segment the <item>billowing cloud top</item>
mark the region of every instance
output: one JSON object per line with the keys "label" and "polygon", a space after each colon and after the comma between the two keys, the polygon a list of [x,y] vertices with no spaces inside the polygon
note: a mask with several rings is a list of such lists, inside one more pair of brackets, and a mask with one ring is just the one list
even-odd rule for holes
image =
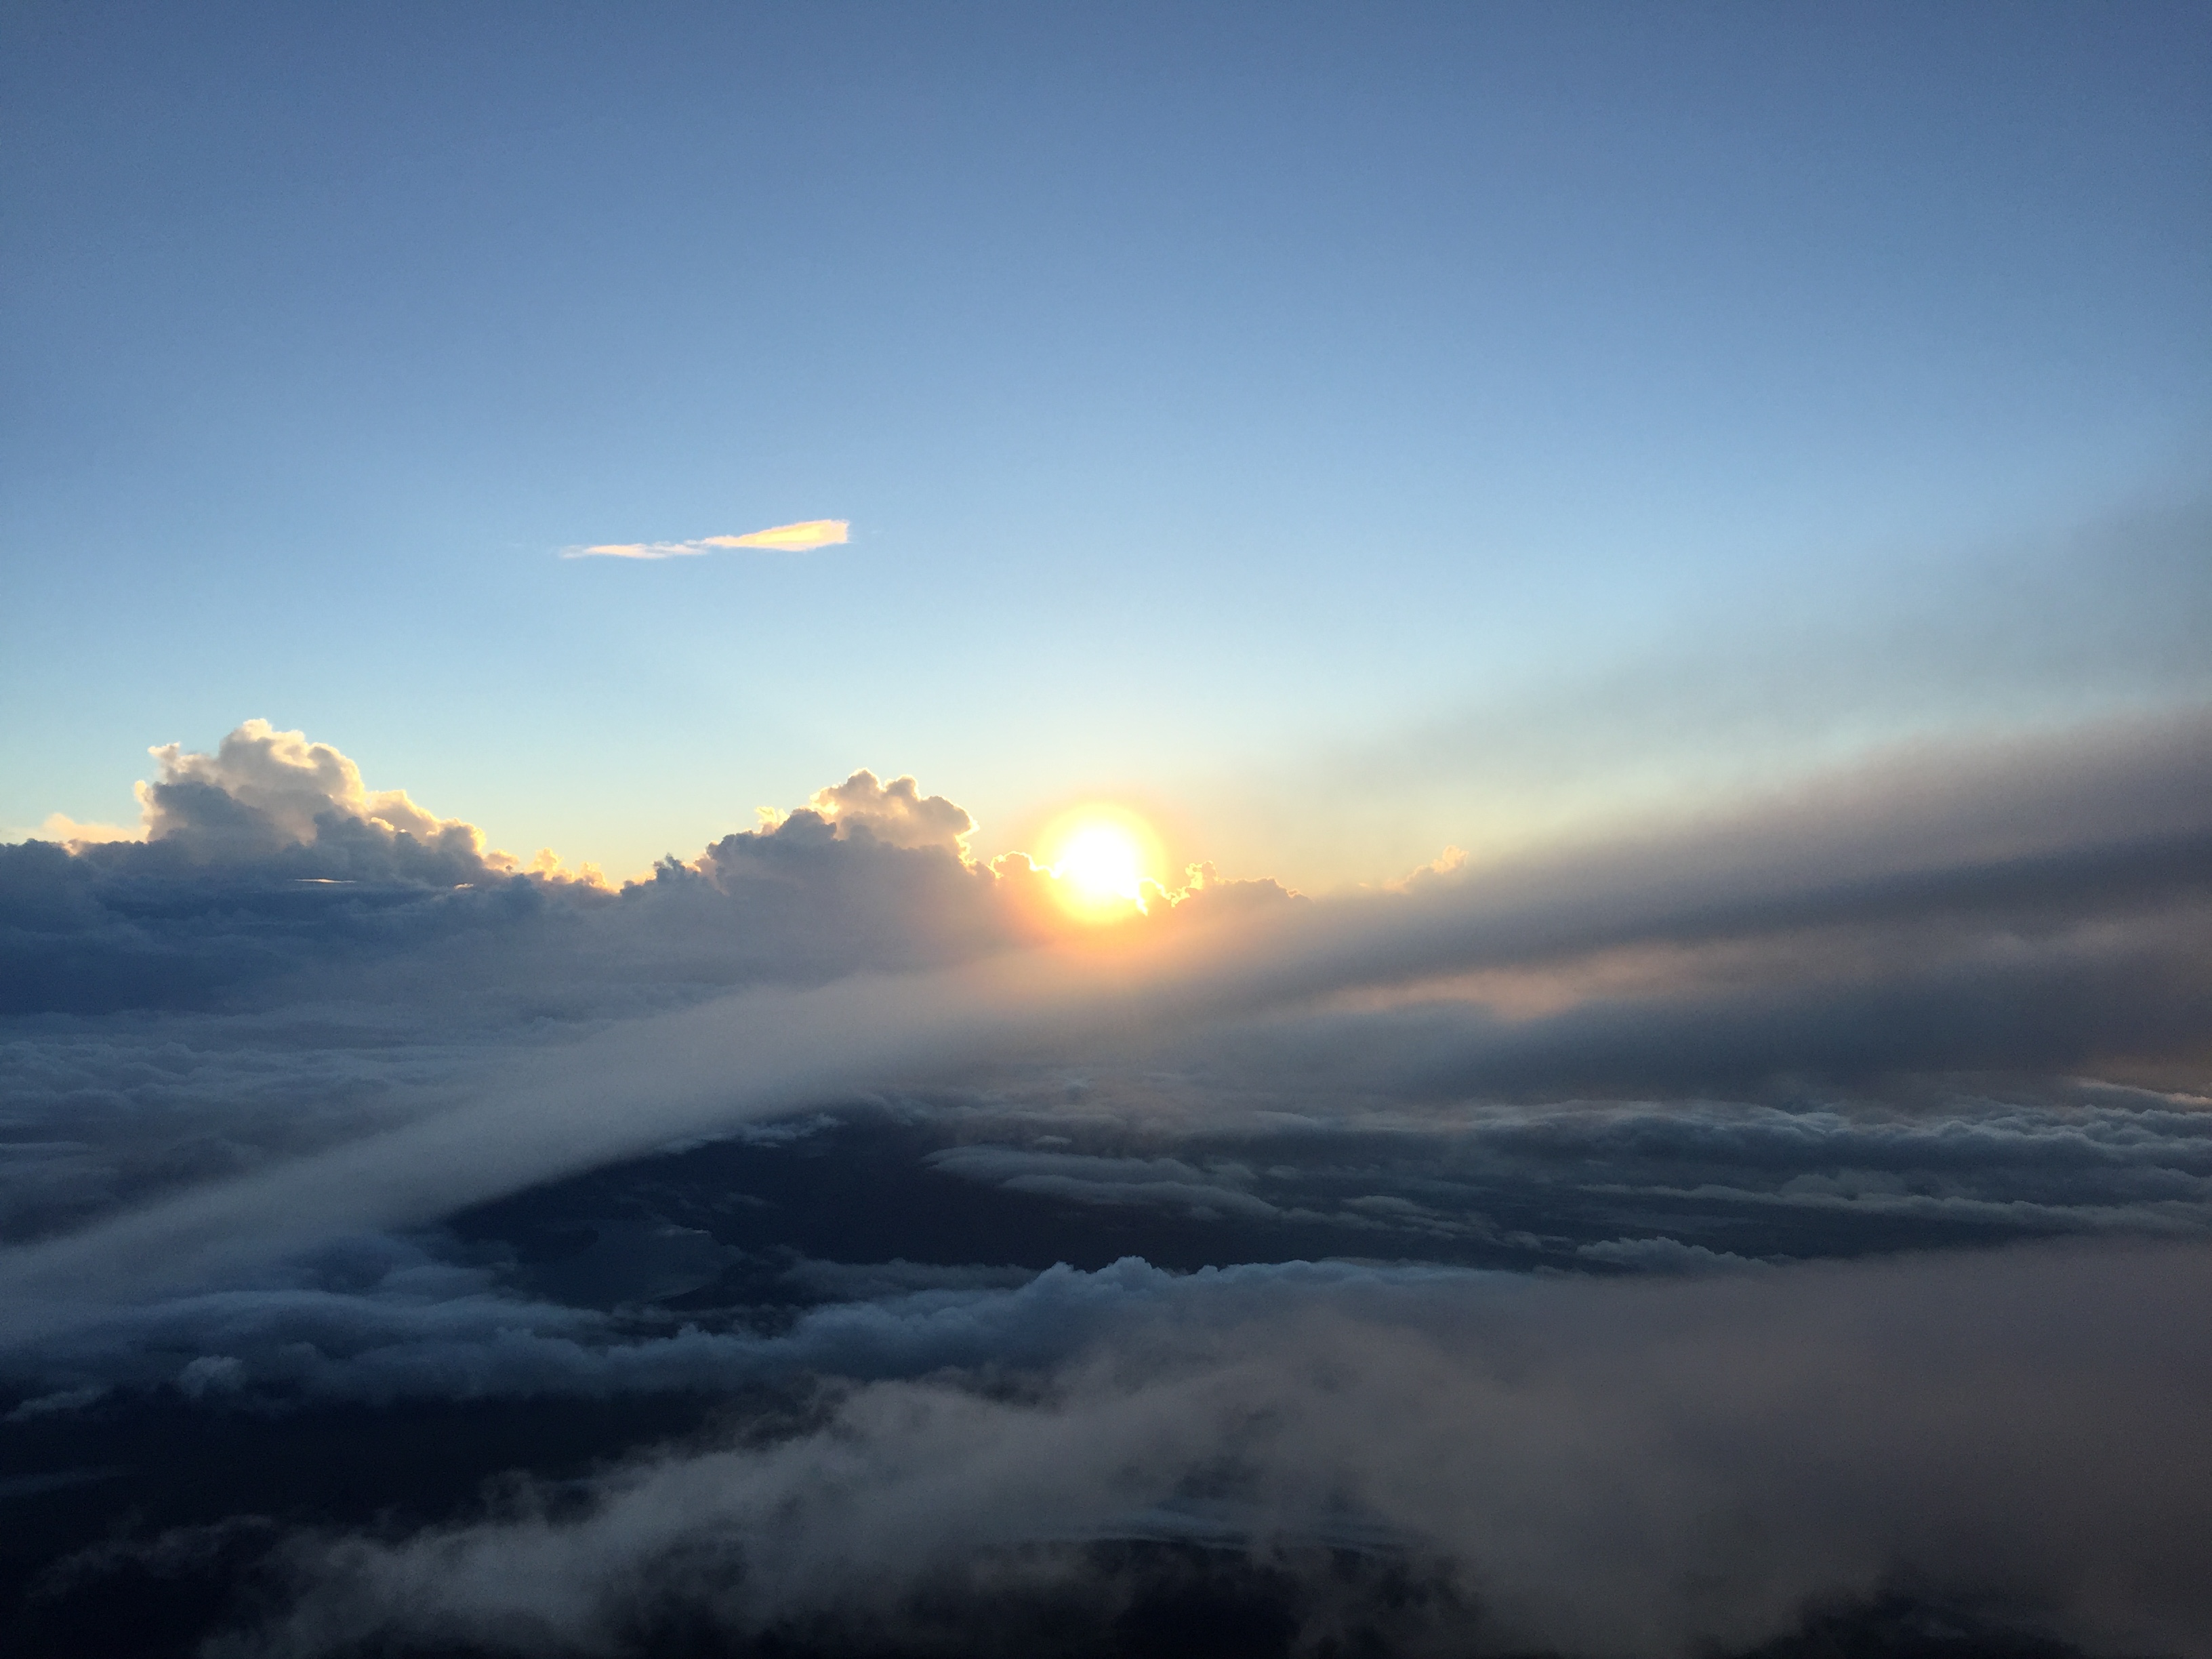
{"label": "billowing cloud top", "polygon": [[187,753],[175,742],[149,750],[161,768],[159,781],[137,786],[149,840],[179,836],[204,839],[211,847],[296,844],[313,841],[325,816],[349,819],[430,843],[481,852],[481,841],[473,827],[457,820],[438,818],[414,804],[404,790],[368,791],[355,762],[329,744],[308,742],[302,732],[276,732],[266,720],[249,720],[224,738],[215,754]]}
{"label": "billowing cloud top", "polygon": [[647,561],[700,555],[720,550],[749,549],[780,551],[806,551],[849,542],[849,520],[820,520],[795,522],[738,535],[717,535],[689,541],[597,544],[563,549],[562,557],[608,557]]}
{"label": "billowing cloud top", "polygon": [[902,776],[885,786],[866,769],[854,772],[845,782],[815,792],[809,808],[836,824],[840,834],[848,835],[863,827],[878,839],[900,848],[938,847],[964,856],[966,838],[975,826],[967,811],[939,794],[922,798],[913,776]]}

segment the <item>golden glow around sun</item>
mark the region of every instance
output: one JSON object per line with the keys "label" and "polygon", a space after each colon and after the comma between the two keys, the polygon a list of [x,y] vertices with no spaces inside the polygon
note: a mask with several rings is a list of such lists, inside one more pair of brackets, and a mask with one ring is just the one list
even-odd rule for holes
{"label": "golden glow around sun", "polygon": [[1142,818],[1123,808],[1092,804],[1067,813],[1048,826],[1042,841],[1043,863],[1055,879],[1055,895],[1070,915],[1085,921],[1107,921],[1126,918],[1144,909],[1145,882],[1157,880],[1161,860],[1158,839]]}

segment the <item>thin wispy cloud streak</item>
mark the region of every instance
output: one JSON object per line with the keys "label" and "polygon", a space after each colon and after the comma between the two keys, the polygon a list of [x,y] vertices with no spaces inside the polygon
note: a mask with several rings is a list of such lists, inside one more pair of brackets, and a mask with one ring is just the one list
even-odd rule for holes
{"label": "thin wispy cloud streak", "polygon": [[849,542],[849,520],[821,520],[795,522],[738,535],[718,535],[687,541],[580,545],[562,549],[561,557],[570,559],[596,557],[648,561],[699,556],[723,550],[746,550],[781,552],[805,552]]}

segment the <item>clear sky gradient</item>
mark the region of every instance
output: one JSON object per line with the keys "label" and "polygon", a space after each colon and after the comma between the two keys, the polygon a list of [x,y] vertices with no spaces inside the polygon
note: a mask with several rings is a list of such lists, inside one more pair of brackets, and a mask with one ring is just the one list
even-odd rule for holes
{"label": "clear sky gradient", "polygon": [[[867,766],[967,805],[996,851],[1077,798],[1110,795],[1158,816],[1176,854],[1318,885],[1777,774],[1916,734],[2053,724],[2212,696],[2212,15],[2201,6],[1350,7],[114,7],[12,4],[0,40],[6,314],[0,413],[0,834],[26,835],[49,813],[127,822],[149,744],[204,748],[255,715],[342,747],[368,775],[522,852],[546,844],[623,875]],[[817,518],[850,520],[849,545],[645,561],[561,558],[578,545],[695,541]]]}

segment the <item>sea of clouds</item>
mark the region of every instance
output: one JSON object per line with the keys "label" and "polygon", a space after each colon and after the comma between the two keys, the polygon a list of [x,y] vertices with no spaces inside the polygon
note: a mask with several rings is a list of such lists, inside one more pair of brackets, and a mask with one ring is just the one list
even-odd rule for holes
{"label": "sea of clouds", "polygon": [[[1191,1544],[1276,1575],[1295,1647],[1347,1638],[1331,1571],[1413,1573],[1387,1644],[1626,1654],[1759,1643],[1825,1596],[1925,1591],[2099,1650],[2212,1653],[2200,1544],[2212,1522],[2211,1350],[2201,1316],[2212,1277],[2212,718],[2190,714],[1961,750],[1903,751],[1729,810],[1330,896],[1196,870],[1118,929],[1077,930],[1028,859],[971,860],[959,806],[863,771],[787,815],[623,884],[501,854],[304,736],[249,721],[209,755],[161,749],[137,835],[0,846],[0,1401],[21,1436],[159,1398],[234,1418],[441,1401],[775,1395],[778,1416],[625,1449],[578,1485],[531,1477],[411,1530],[266,1518],[261,1569],[283,1587],[216,1638],[234,1651],[630,1651],[673,1628],[983,1649],[1029,1626],[988,1610],[1113,1602],[1106,1545]],[[177,1531],[76,1553],[55,1583],[191,1547]]]}

